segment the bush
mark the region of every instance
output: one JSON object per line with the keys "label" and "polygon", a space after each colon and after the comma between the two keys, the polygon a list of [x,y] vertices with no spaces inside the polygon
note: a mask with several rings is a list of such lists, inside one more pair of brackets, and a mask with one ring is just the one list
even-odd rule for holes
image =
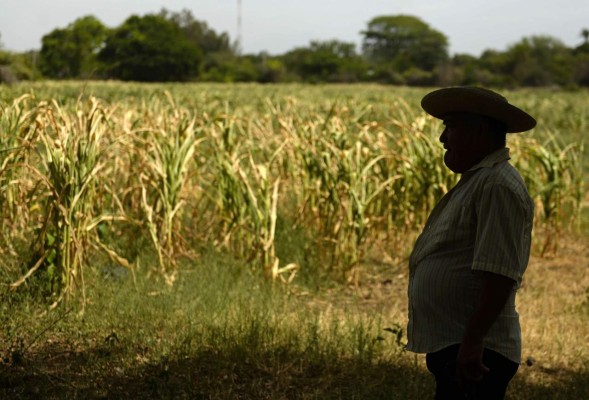
{"label": "bush", "polygon": [[17,53],[13,53],[4,51],[0,51],[0,83],[10,84],[25,80],[34,80],[40,78],[40,73],[35,65],[37,56],[37,52]]}

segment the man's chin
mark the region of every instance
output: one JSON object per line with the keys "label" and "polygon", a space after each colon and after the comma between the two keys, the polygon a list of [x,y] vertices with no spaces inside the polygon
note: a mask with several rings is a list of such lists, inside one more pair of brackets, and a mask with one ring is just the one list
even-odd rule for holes
{"label": "man's chin", "polygon": [[447,151],[444,157],[444,163],[448,169],[455,173],[460,173],[464,172],[464,169],[460,167],[461,166],[456,164],[458,163],[453,162],[453,161],[450,154],[450,157]]}
{"label": "man's chin", "polygon": [[448,169],[454,171],[454,167],[455,167],[452,159],[452,155],[450,154],[450,150],[447,150],[445,154],[444,155],[444,163]]}

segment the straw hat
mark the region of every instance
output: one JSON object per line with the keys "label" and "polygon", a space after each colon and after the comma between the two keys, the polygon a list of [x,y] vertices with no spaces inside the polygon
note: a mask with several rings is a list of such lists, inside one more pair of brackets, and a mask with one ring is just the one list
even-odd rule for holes
{"label": "straw hat", "polygon": [[428,94],[422,99],[421,104],[422,108],[428,113],[436,118],[443,119],[445,115],[455,112],[467,112],[482,115],[493,118],[502,122],[506,125],[508,133],[523,132],[531,129],[536,126],[536,120],[526,112],[508,102],[507,99],[497,93],[490,90],[476,87],[450,87],[433,91]]}

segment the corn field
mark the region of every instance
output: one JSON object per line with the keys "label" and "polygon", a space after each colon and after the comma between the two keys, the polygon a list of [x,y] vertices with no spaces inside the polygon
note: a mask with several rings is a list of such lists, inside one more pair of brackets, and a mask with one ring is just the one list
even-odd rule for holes
{"label": "corn field", "polygon": [[[308,239],[307,250],[320,255],[321,268],[339,272],[353,279],[373,245],[406,250],[437,200],[458,180],[442,163],[443,149],[438,140],[442,124],[424,113],[417,104],[427,90],[372,86],[150,85],[111,83],[41,83],[0,88],[0,258],[5,276],[16,271],[20,277],[9,285],[13,291],[38,274],[54,302],[85,295],[84,273],[103,257],[129,270],[157,274],[172,286],[179,270],[179,260],[197,258],[201,249],[211,247],[240,259],[271,279],[289,283],[301,268],[301,264],[277,252],[277,225],[287,232],[301,229]],[[587,128],[589,97],[584,93],[519,92],[506,95],[537,118],[540,124],[533,132],[507,138],[514,164],[520,171],[536,204],[535,244],[541,254],[557,251],[559,232],[582,229],[586,159],[582,140]],[[145,251],[157,261],[146,263]]]}

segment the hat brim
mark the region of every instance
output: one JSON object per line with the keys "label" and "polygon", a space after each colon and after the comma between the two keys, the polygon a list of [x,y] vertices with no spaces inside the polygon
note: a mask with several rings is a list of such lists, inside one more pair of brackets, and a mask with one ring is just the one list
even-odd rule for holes
{"label": "hat brim", "polygon": [[508,133],[512,133],[523,132],[531,129],[536,126],[536,120],[526,112],[515,106],[507,102],[507,100],[495,93],[485,89],[465,87],[453,87],[436,90],[426,95],[421,101],[421,105],[424,110],[431,115],[442,120],[449,113],[464,112],[478,114],[493,118],[504,123]]}

